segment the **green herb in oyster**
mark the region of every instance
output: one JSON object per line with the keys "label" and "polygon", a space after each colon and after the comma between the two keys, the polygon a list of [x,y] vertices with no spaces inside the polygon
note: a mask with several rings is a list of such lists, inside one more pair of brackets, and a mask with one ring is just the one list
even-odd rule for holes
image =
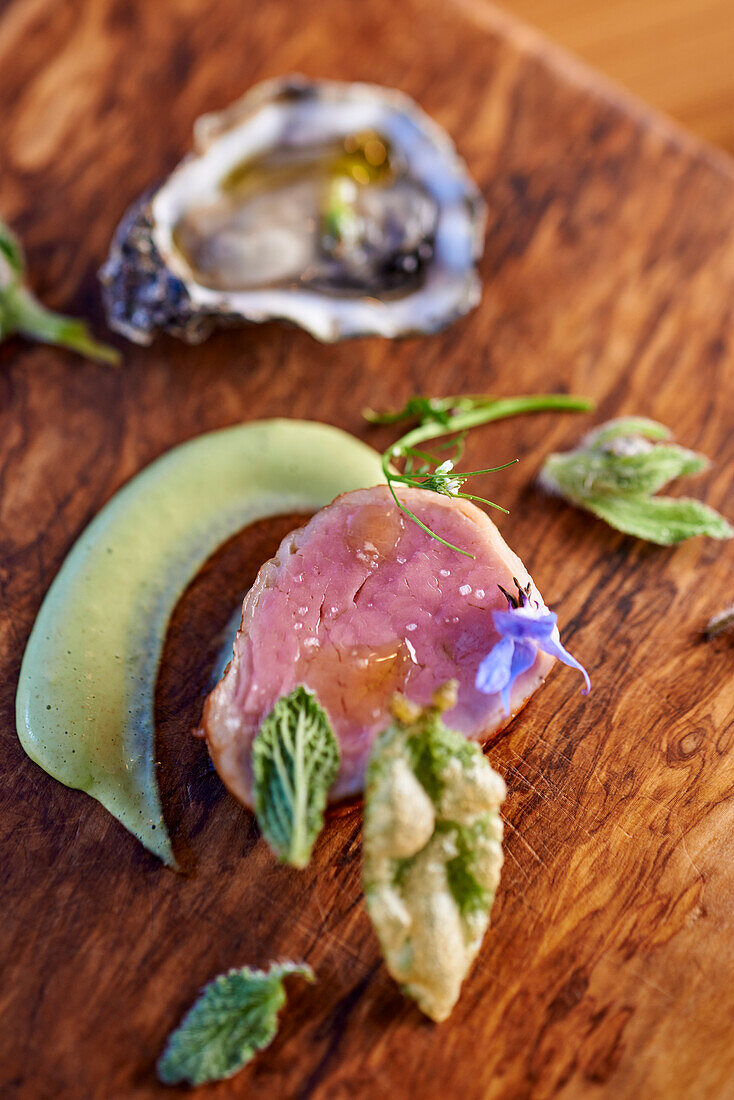
{"label": "green herb in oyster", "polygon": [[177,1028],[171,1035],[157,1065],[158,1078],[162,1083],[172,1085],[184,1082],[196,1085],[231,1077],[247,1064],[256,1053],[269,1045],[277,1032],[277,1014],[287,1000],[282,980],[289,975],[298,975],[311,982],[315,980],[313,972],[306,964],[285,963],[272,965],[267,972],[246,967],[230,970],[209,982]]}
{"label": "green herb in oyster", "polygon": [[328,717],[313,693],[299,685],[294,691],[278,700],[272,712],[263,722],[252,748],[255,811],[262,833],[281,860],[300,868],[308,863],[313,845],[322,828],[328,790],[335,780],[339,764],[339,748]]}
{"label": "green herb in oyster", "polygon": [[322,217],[322,234],[326,241],[338,245],[345,244],[351,247],[356,243],[360,229],[360,220],[355,210],[356,184],[349,176],[337,175],[329,181]]}
{"label": "green herb in oyster", "polygon": [[37,300],[25,284],[26,265],[23,251],[20,242],[7,226],[0,222],[0,341],[14,334],[19,334],[35,340],[68,348],[90,359],[113,364],[119,362],[120,357],[116,349],[98,342],[92,337],[84,321],[50,311]]}
{"label": "green herb in oyster", "polygon": [[503,860],[500,808],[506,792],[502,778],[492,769],[478,745],[444,726],[440,713],[456,704],[456,686],[452,683],[435,694],[433,707],[421,711],[402,700],[395,708],[395,721],[375,743],[367,770],[363,835],[363,879],[368,912],[379,938],[388,970],[425,1014],[438,1022],[447,1018],[457,1001],[463,981],[479,949],[486,930]]}
{"label": "green herb in oyster", "polygon": [[[395,486],[404,485],[477,502],[507,512],[501,506],[488,500],[462,491],[464,483],[472,477],[505,469],[517,459],[498,466],[474,471],[454,472],[454,465],[461,455],[465,436],[470,429],[497,420],[521,414],[549,411],[587,411],[593,406],[589,399],[566,395],[544,394],[505,398],[473,395],[438,398],[412,397],[401,410],[378,413],[370,409],[363,410],[363,415],[372,424],[391,424],[417,418],[418,424],[384,452],[382,460],[383,473],[395,503],[407,516],[433,538],[461,554],[473,558],[472,554],[444,540],[419,519],[397,496]],[[419,449],[425,441],[458,432],[455,439],[435,448],[439,455]],[[394,461],[404,461],[402,473],[395,469]]]}
{"label": "green herb in oyster", "polygon": [[591,512],[617,530],[660,545],[673,545],[693,536],[704,535],[719,539],[731,538],[734,531],[730,524],[715,510],[695,499],[653,495],[675,478],[704,470],[709,464],[705,456],[671,443],[668,428],[645,418],[630,417],[610,421],[588,435],[579,447],[569,452],[549,455],[538,479],[542,487]]}

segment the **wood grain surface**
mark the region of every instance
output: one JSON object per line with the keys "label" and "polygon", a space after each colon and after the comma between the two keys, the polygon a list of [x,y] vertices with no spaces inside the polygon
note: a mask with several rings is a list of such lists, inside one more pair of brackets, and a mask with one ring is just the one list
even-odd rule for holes
{"label": "wood grain surface", "polygon": [[575,53],[712,143],[734,154],[734,0],[551,0],[500,0],[503,8],[532,24],[559,44]]}
{"label": "wood grain surface", "polygon": [[[733,1097],[734,696],[731,642],[700,637],[706,618],[732,599],[732,546],[699,540],[665,551],[626,538],[532,488],[544,454],[572,444],[592,421],[628,412],[655,416],[715,462],[689,490],[734,516],[734,175],[730,163],[612,90],[479,0],[442,2],[173,0],[169,2],[10,0],[0,18],[0,211],[27,243],[34,285],[48,305],[87,315],[104,331],[96,273],[124,207],[187,151],[196,115],[229,103],[257,79],[285,72],[371,80],[404,88],[451,132],[487,199],[489,215],[481,307],[440,336],[395,343],[371,339],[325,348],[298,331],[272,326],[220,333],[197,349],[165,338],[148,350],[125,345],[122,369],[101,368],[59,351],[11,341],[0,347],[0,632],[1,886],[0,1096],[110,1100],[178,1095],[156,1084],[153,1065],[166,1036],[203,982],[227,967],[285,957],[308,960],[319,974],[314,988],[294,983],[278,1037],[238,1078],[200,1093],[218,1097],[711,1098]],[[591,671],[594,692],[584,700],[573,673],[560,668],[488,752],[508,783],[505,868],[488,936],[453,1017],[441,1027],[426,1021],[389,980],[360,897],[360,813],[332,819],[304,873],[276,865],[249,814],[228,796],[190,732],[198,717],[219,633],[232,607],[294,518],[260,526],[223,548],[185,595],[171,626],[157,695],[165,810],[189,861],[186,877],[167,872],[92,799],[58,785],[25,757],[15,736],[13,702],[23,648],[43,595],[78,533],[121,484],[168,447],[208,429],[266,415],[321,418],[383,444],[359,420],[362,405],[400,402],[415,392],[574,390],[598,399],[596,418],[538,416],[477,431],[466,467],[522,460],[481,487],[512,510],[500,525],[560,617],[566,643]]]}

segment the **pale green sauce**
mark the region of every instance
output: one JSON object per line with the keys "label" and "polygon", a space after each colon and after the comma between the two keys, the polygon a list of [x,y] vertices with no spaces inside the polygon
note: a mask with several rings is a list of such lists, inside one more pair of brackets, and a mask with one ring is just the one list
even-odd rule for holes
{"label": "pale green sauce", "polygon": [[254,422],[201,436],[168,452],[135,477],[103,508],[74,545],[42,604],[24,654],[16,702],[17,733],[28,755],[53,777],[98,799],[145,846],[172,867],[176,863],[162,813],[154,759],[154,695],[159,661],[169,619],[183,590],[207,558],[224,541],[252,522],[277,514],[315,510],[329,503],[338,493],[383,482],[379,455],[357,439],[332,427],[296,419]]}

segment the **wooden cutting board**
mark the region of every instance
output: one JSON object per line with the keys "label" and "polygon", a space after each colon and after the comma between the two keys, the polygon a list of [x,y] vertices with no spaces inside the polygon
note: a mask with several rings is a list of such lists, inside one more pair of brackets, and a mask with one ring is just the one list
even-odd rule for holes
{"label": "wooden cutting board", "polygon": [[[703,642],[701,626],[732,597],[732,546],[698,539],[670,551],[640,544],[537,492],[532,482],[546,452],[571,445],[594,421],[629,412],[656,417],[715,464],[690,490],[734,516],[734,174],[731,163],[597,79],[480,0],[319,2],[179,0],[10,1],[0,18],[0,213],[25,239],[35,288],[49,305],[88,316],[104,332],[96,273],[124,207],[148,184],[165,176],[188,148],[196,115],[231,102],[258,79],[286,72],[375,81],[407,90],[452,134],[490,208],[481,307],[442,335],[396,343],[370,339],[324,348],[302,333],[273,326],[220,333],[197,349],[163,338],[148,350],[127,345],[118,371],[14,340],[0,347],[0,725],[2,833],[0,1095],[15,1098],[144,1098],[177,1094],[156,1084],[153,1065],[167,1034],[205,981],[227,967],[285,957],[308,960],[318,972],[318,986],[294,985],[275,1043],[230,1083],[200,1093],[219,1097],[710,1098],[733,1097],[734,689],[731,642]],[[158,691],[161,773],[167,816],[191,869],[186,877],[167,872],[94,801],[53,781],[25,757],[15,736],[13,702],[23,648],[43,595],[78,533],[124,481],[166,449],[207,429],[274,414],[324,419],[385,446],[390,434],[369,434],[359,417],[362,405],[402,403],[411,393],[575,391],[597,399],[598,415],[525,418],[474,433],[467,463],[521,462],[482,486],[512,510],[500,526],[560,616],[566,642],[591,671],[594,692],[584,700],[574,674],[560,668],[488,753],[507,781],[505,868],[489,934],[450,1022],[435,1027],[402,997],[384,969],[360,895],[360,817],[356,811],[331,822],[304,873],[276,865],[249,814],[226,793],[192,736],[220,630],[236,601],[294,519],[261,525],[225,547],[187,592],[171,625]]]}

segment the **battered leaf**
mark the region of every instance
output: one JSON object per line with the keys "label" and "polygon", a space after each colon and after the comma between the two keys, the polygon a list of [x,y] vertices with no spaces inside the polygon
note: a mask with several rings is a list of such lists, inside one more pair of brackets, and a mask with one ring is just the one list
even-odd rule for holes
{"label": "battered leaf", "polygon": [[287,999],[282,980],[289,975],[299,975],[312,983],[316,978],[308,965],[285,962],[264,971],[248,968],[234,969],[217,977],[205,986],[197,1000],[170,1037],[157,1065],[158,1077],[162,1083],[172,1085],[184,1082],[197,1085],[230,1077],[240,1070],[256,1053],[269,1045],[278,1030],[277,1014]]}
{"label": "battered leaf", "polygon": [[453,705],[456,697],[444,691],[435,698],[433,707],[413,715],[403,707],[403,721],[396,719],[375,744],[367,771],[363,833],[364,885],[367,908],[379,938],[388,970],[427,1015],[438,1021],[447,1018],[458,998],[462,982],[480,947],[487,925],[502,866],[502,822],[498,811],[506,793],[504,783],[475,744],[444,726],[440,711]]}
{"label": "battered leaf", "polygon": [[271,714],[265,719],[253,744],[252,755],[255,812],[263,835],[282,861],[301,867],[308,863],[313,845],[321,830],[328,791],[336,777],[339,764],[339,748],[327,715],[312,692],[299,685],[294,691],[278,700]]}

